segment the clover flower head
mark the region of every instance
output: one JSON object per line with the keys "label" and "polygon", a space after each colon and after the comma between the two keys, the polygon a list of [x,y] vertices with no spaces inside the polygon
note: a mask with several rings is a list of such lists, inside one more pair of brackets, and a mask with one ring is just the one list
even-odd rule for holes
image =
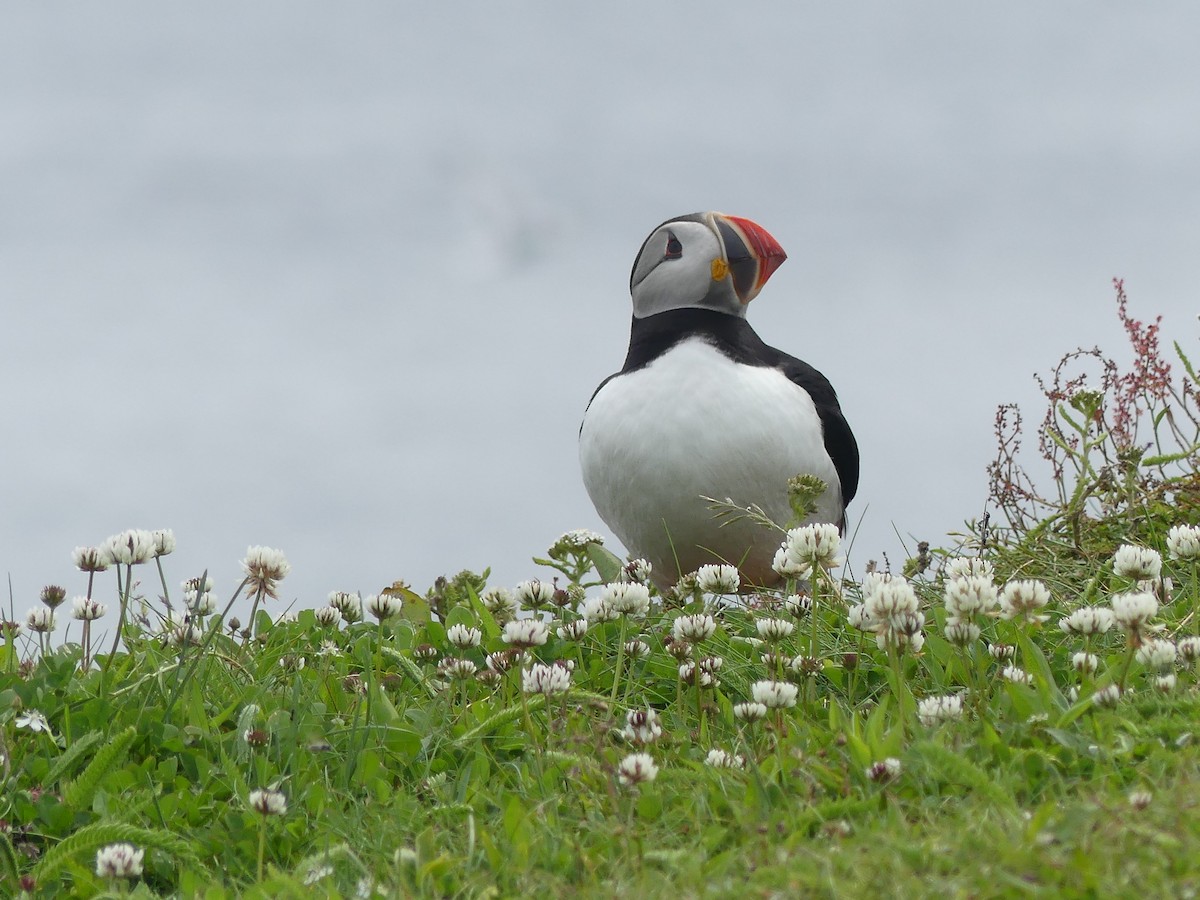
{"label": "clover flower head", "polygon": [[785,619],[773,618],[756,619],[755,625],[760,638],[768,642],[778,642],[791,635],[795,628],[794,623]]}
{"label": "clover flower head", "polygon": [[636,558],[628,562],[621,570],[618,577],[621,581],[634,582],[644,584],[648,582],[652,571],[652,564],[647,560],[640,558]]}
{"label": "clover flower head", "polygon": [[131,529],[116,535],[110,536],[105,542],[102,548],[110,565],[119,564],[130,566],[147,562],[155,556],[156,542],[152,532],[140,529]]}
{"label": "clover flower head", "polygon": [[744,756],[736,755],[719,748],[710,749],[705,759],[705,763],[712,768],[722,768],[739,769],[744,768],[745,764]]}
{"label": "clover flower head", "polygon": [[443,676],[452,680],[465,680],[474,677],[479,668],[472,660],[461,658],[446,657],[437,667]]}
{"label": "clover flower head", "polygon": [[1143,642],[1136,652],[1137,661],[1148,668],[1163,671],[1174,666],[1178,653],[1176,645],[1170,640],[1159,638],[1152,638]]}
{"label": "clover flower head", "polygon": [[77,620],[86,621],[92,621],[102,617],[109,611],[107,606],[93,599],[81,596],[72,599],[72,617]]}
{"label": "clover flower head", "polygon": [[789,682],[782,682],[771,680],[761,680],[753,683],[751,687],[751,695],[755,703],[760,703],[770,709],[778,709],[795,707],[798,696],[798,686]]}
{"label": "clover flower head", "polygon": [[342,615],[338,608],[333,606],[325,606],[316,608],[313,613],[314,619],[318,625],[324,628],[331,628],[337,625],[342,619]]}
{"label": "clover flower head", "polygon": [[652,756],[647,753],[634,753],[625,757],[618,766],[617,772],[620,783],[629,786],[650,782],[656,778],[659,770]]}
{"label": "clover flower head", "polygon": [[168,555],[174,551],[176,547],[176,539],[172,529],[159,529],[151,532],[151,537],[154,546],[153,553],[153,557],[160,557]]}
{"label": "clover flower head", "polygon": [[264,546],[249,546],[245,557],[241,562],[251,593],[261,592],[264,597],[277,598],[278,583],[290,573],[291,568],[282,551]]}
{"label": "clover flower head", "polygon": [[1177,651],[1180,658],[1190,663],[1200,659],[1200,637],[1190,636],[1180,640],[1177,645]]}
{"label": "clover flower head", "polygon": [[866,593],[863,603],[866,612],[873,621],[878,623],[903,613],[918,612],[920,608],[920,602],[914,590],[907,580],[899,576],[893,576],[885,580],[876,581]]}
{"label": "clover flower head", "polygon": [[1098,670],[1099,664],[1099,657],[1092,653],[1080,651],[1073,654],[1071,660],[1073,668],[1078,671],[1092,676]]}
{"label": "clover flower head", "polygon": [[56,625],[56,617],[53,609],[43,606],[38,606],[28,610],[25,620],[26,626],[32,631],[39,633],[48,633],[53,631]]}
{"label": "clover flower head", "polygon": [[994,579],[995,572],[993,564],[987,560],[979,557],[956,557],[947,561],[943,570],[944,575],[947,580],[952,580],[970,577],[981,577],[990,581]]}
{"label": "clover flower head", "polygon": [[1113,683],[1097,690],[1092,696],[1093,705],[1110,708],[1116,706],[1120,699],[1122,694],[1121,687],[1117,684]]}
{"label": "clover flower head", "polygon": [[652,708],[629,710],[626,715],[626,724],[621,734],[629,742],[643,746],[655,742],[662,734],[662,729],[657,711]]}
{"label": "clover flower head", "polygon": [[1105,607],[1081,607],[1074,610],[1070,614],[1059,620],[1059,628],[1066,633],[1084,636],[1107,633],[1114,621],[1112,609]]}
{"label": "clover flower head", "polygon": [[970,620],[977,616],[986,615],[997,606],[998,599],[996,586],[990,578],[977,575],[967,575],[951,579],[946,582],[944,592],[944,604],[950,616],[957,619]]}
{"label": "clover flower head", "polygon": [[881,783],[890,782],[899,777],[902,771],[902,765],[900,759],[889,757],[875,762],[866,768],[865,773],[869,780]]}
{"label": "clover flower head", "polygon": [[708,564],[700,567],[696,573],[696,583],[698,588],[705,593],[724,596],[736,594],[740,587],[740,574],[735,566],[723,564]]}
{"label": "clover flower head", "polygon": [[1032,683],[1033,679],[1029,672],[1016,666],[1010,665],[1003,668],[1000,673],[1001,677],[1010,682],[1017,684],[1023,684],[1027,685]]}
{"label": "clover flower head", "polygon": [[1171,558],[1179,560],[1193,560],[1200,556],[1200,526],[1190,525],[1177,525],[1169,529],[1167,537],[1167,549]]}
{"label": "clover flower head", "polygon": [[247,803],[250,809],[264,816],[273,815],[284,815],[287,810],[286,798],[282,792],[272,789],[257,789],[250,792],[247,799]]}
{"label": "clover flower head", "polygon": [[557,629],[557,634],[560,639],[568,641],[580,641],[586,634],[590,625],[586,618],[582,618],[565,623]]}
{"label": "clover flower head", "polygon": [[988,652],[996,661],[1009,661],[1015,658],[1016,650],[1016,646],[1009,644],[988,643]]}
{"label": "clover flower head", "polygon": [[968,620],[961,620],[953,619],[947,621],[943,633],[946,640],[954,646],[967,647],[979,640],[982,632],[980,626]]}
{"label": "clover flower head", "polygon": [[1159,675],[1155,678],[1154,685],[1155,689],[1162,693],[1169,693],[1175,689],[1177,682],[1177,677],[1172,671],[1168,673]]}
{"label": "clover flower head", "polygon": [[1113,558],[1114,571],[1117,576],[1136,580],[1159,577],[1161,573],[1162,563],[1161,555],[1154,549],[1134,545],[1126,544],[1119,547]]}
{"label": "clover flower head", "polygon": [[502,624],[514,618],[518,611],[518,605],[512,593],[507,589],[496,585],[485,590],[479,597],[481,604],[491,613],[498,623]]}
{"label": "clover flower head", "polygon": [[1146,627],[1148,623],[1158,612],[1158,602],[1153,594],[1146,592],[1129,592],[1115,595],[1111,598],[1110,603],[1115,624],[1122,629],[1133,634],[1140,634]]}
{"label": "clover flower head", "polygon": [[946,721],[962,718],[963,714],[962,696],[956,694],[927,697],[919,701],[917,710],[918,718],[922,725],[930,728]]}
{"label": "clover flower head", "polygon": [[363,607],[366,612],[375,618],[381,623],[396,617],[402,612],[403,602],[399,596],[387,593],[368,595],[363,601]]}
{"label": "clover flower head", "polygon": [[875,623],[865,603],[859,603],[850,606],[847,612],[847,622],[854,628],[860,631],[873,631]]}
{"label": "clover flower head", "polygon": [[605,595],[588,597],[579,608],[579,613],[589,626],[617,620],[621,614],[612,607]]}
{"label": "clover flower head", "polygon": [[1152,803],[1153,797],[1151,792],[1144,790],[1135,790],[1130,792],[1127,798],[1129,803],[1132,808],[1139,811],[1148,807]]}
{"label": "clover flower head", "polygon": [[784,540],[774,556],[772,566],[775,571],[786,578],[805,577],[816,567],[831,569],[841,565],[842,561],[837,555],[840,545],[840,532],[835,524],[822,523],[797,527],[789,530]]}
{"label": "clover flower head", "polygon": [[732,709],[736,719],[750,723],[758,721],[764,718],[768,712],[768,707],[763,703],[755,701],[753,702],[742,702],[735,704]]}
{"label": "clover flower head", "polygon": [[715,632],[716,626],[714,618],[707,614],[693,614],[680,616],[672,622],[672,635],[676,641],[684,641],[694,644],[701,643],[712,637]]}
{"label": "clover flower head", "polygon": [[899,650],[909,649],[918,654],[924,645],[924,614],[919,610],[902,610],[880,619],[876,620],[874,627],[875,638],[877,647],[882,650],[892,648]]}
{"label": "clover flower head", "polygon": [[1048,617],[1039,613],[1050,601],[1050,593],[1042,581],[1031,579],[1009,581],[1004,587],[999,598],[1001,617],[1008,620],[1021,618],[1028,622],[1044,622]]}
{"label": "clover flower head", "polygon": [[513,647],[523,649],[544,645],[548,639],[549,631],[547,624],[541,620],[529,618],[529,619],[514,620],[505,624],[502,633],[502,639]]}
{"label": "clover flower head", "polygon": [[363,617],[363,605],[362,598],[356,593],[335,591],[330,593],[328,600],[329,606],[337,610],[343,620],[350,624],[361,621]]}
{"label": "clover flower head", "polygon": [[630,659],[643,659],[649,655],[651,648],[646,642],[639,639],[633,639],[625,642],[624,647],[625,652]]}
{"label": "clover flower head", "polygon": [[103,847],[97,851],[95,869],[97,876],[104,878],[137,878],[143,873],[144,850],[126,842],[118,842]]}
{"label": "clover flower head", "polygon": [[600,593],[601,600],[611,609],[621,615],[626,615],[632,617],[641,617],[646,615],[650,608],[650,597],[649,590],[645,585],[635,582],[622,582],[618,581],[605,585]]}
{"label": "clover flower head", "polygon": [[535,610],[540,609],[552,603],[554,598],[554,585],[537,579],[532,579],[518,583],[512,594],[519,605]]}
{"label": "clover flower head", "polygon": [[810,595],[806,594],[791,594],[783,599],[782,603],[785,610],[794,617],[800,618],[811,613],[812,607],[812,599]]}
{"label": "clover flower head", "polygon": [[450,625],[446,632],[446,636],[449,643],[459,649],[468,649],[480,646],[482,639],[481,629],[461,624]]}
{"label": "clover flower head", "polygon": [[81,571],[92,573],[106,571],[111,561],[109,555],[103,547],[76,547],[72,554],[73,565]]}

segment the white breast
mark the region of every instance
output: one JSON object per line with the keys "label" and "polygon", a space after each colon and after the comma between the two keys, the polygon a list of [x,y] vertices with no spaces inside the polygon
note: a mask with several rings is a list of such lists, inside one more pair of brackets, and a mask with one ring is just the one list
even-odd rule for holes
{"label": "white breast", "polygon": [[809,395],[776,369],[737,364],[701,338],[688,338],[643,369],[611,379],[595,396],[586,414],[579,439],[584,484],[599,514],[632,554],[647,558],[665,583],[707,562],[724,561],[741,565],[747,576],[763,584],[774,580],[769,565],[783,535],[746,522],[722,526],[702,497],[729,498],[739,505],[757,504],[777,523],[786,524],[791,515],[786,492],[787,479],[802,472],[815,475],[830,484],[812,521],[839,522],[842,506],[837,472],[824,446],[821,422]]}

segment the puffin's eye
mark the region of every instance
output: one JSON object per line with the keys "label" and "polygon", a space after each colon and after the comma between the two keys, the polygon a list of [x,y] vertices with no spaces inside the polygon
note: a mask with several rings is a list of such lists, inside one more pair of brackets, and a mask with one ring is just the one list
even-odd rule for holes
{"label": "puffin's eye", "polygon": [[679,259],[682,255],[682,244],[672,232],[668,232],[668,238],[664,259]]}

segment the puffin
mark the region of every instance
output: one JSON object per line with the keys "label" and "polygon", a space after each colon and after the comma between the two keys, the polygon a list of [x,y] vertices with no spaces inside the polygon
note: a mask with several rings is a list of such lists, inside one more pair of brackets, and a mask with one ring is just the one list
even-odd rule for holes
{"label": "puffin", "polygon": [[[622,369],[601,382],[587,405],[579,433],[579,452],[584,486],[599,515],[632,556],[648,560],[655,583],[664,589],[705,564],[735,564],[746,587],[774,585],[780,578],[770,565],[784,535],[748,517],[721,516],[707,497],[745,507],[756,505],[782,527],[794,516],[788,499],[788,479],[804,473],[820,478],[827,486],[806,523],[832,523],[845,530],[846,508],[857,493],[860,451],[830,381],[810,364],[765,344],[746,319],[747,307],[787,257],[777,240],[763,227],[746,218],[711,211],[678,216],[660,224],[642,243],[631,272],[632,320],[629,347]],[[809,336],[832,351],[828,338]]]}

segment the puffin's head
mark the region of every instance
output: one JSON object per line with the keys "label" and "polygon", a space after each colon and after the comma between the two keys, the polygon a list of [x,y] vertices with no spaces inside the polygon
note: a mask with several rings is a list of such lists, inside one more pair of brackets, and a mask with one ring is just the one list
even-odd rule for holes
{"label": "puffin's head", "polygon": [[762,227],[750,220],[715,212],[707,212],[675,217],[656,228],[644,242],[634,264],[630,284],[635,318],[642,318],[678,308],[705,308],[743,317],[747,306],[786,257],[779,243]]}

